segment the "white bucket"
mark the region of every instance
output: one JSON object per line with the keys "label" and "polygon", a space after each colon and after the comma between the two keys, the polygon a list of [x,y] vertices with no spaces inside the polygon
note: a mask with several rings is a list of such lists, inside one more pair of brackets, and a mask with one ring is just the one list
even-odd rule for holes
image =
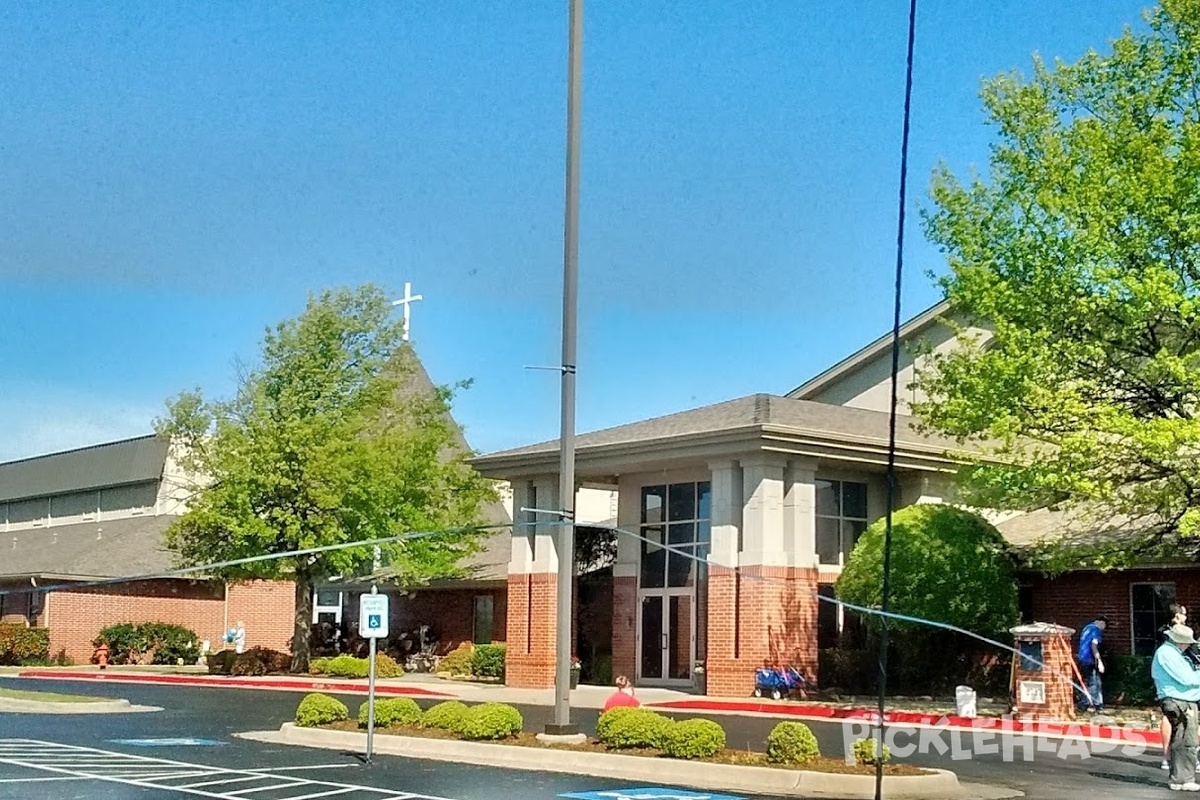
{"label": "white bucket", "polygon": [[958,716],[973,718],[977,716],[977,692],[970,687],[963,685],[956,686],[956,712]]}

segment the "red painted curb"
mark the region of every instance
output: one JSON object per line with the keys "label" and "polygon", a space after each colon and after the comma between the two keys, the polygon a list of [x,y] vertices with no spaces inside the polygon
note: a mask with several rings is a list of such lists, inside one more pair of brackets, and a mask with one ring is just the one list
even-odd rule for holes
{"label": "red painted curb", "polygon": [[[126,683],[209,686],[224,688],[242,688],[271,689],[285,691],[331,691],[355,694],[367,694],[368,688],[365,684],[315,679],[258,680],[251,678],[239,678],[169,675],[144,675],[103,672],[65,672],[58,670],[27,670],[18,673],[18,677],[27,678],[70,680],[87,680]],[[396,695],[451,698],[455,695],[413,687],[376,684],[376,695]]]}
{"label": "red painted curb", "polygon": [[[930,725],[941,724],[950,729],[1039,734],[1053,736],[1080,735],[1108,740],[1138,742],[1153,746],[1161,746],[1161,736],[1157,731],[1143,730],[1130,731],[1120,727],[1094,724],[1087,721],[1072,722],[1026,722],[1010,718],[982,717],[971,718],[954,715],[939,715],[897,711],[885,713],[884,720],[890,724],[911,724]],[[681,700],[648,704],[656,708],[683,710],[740,712],[830,720],[872,721],[877,718],[877,711],[866,709],[847,709],[828,706],[772,704],[748,701]]]}

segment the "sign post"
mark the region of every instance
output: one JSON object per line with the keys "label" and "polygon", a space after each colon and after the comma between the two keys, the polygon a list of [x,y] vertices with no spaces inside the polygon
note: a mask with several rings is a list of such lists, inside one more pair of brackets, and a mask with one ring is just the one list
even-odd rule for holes
{"label": "sign post", "polygon": [[373,753],[373,738],[375,710],[376,654],[377,639],[388,637],[389,606],[388,595],[378,594],[377,586],[372,585],[370,594],[360,594],[359,627],[359,635],[369,640],[369,658],[368,715],[366,761],[370,763]]}

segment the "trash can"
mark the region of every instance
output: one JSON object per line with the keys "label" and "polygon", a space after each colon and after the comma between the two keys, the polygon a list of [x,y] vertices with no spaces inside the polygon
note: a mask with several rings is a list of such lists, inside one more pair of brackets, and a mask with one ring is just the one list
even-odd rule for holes
{"label": "trash can", "polygon": [[956,712],[958,716],[972,718],[977,717],[977,692],[969,686],[963,685],[956,686]]}

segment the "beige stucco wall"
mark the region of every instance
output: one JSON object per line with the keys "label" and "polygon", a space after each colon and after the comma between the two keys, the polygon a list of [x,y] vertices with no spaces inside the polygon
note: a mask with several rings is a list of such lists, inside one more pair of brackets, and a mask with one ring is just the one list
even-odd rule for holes
{"label": "beige stucco wall", "polygon": [[[853,370],[834,383],[808,398],[814,401],[884,412],[889,412],[891,385],[891,350],[886,348],[882,353]],[[911,413],[911,404],[923,398],[913,385],[921,368],[928,363],[929,356],[923,355],[915,359],[913,353],[931,346],[934,353],[944,353],[958,346],[954,331],[948,324],[939,321],[932,323],[909,343],[902,345],[897,384],[898,412],[905,414]],[[988,332],[980,328],[968,327],[966,333],[971,336],[986,337]]]}

